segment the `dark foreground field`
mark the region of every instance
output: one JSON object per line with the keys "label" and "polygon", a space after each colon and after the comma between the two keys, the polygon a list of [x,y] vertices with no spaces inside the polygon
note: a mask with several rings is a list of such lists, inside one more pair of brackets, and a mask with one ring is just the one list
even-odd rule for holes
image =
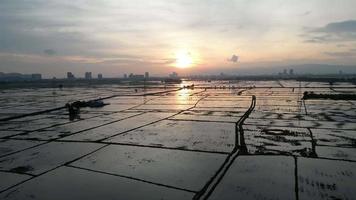
{"label": "dark foreground field", "polygon": [[[349,100],[320,98],[303,99],[304,92],[332,95],[356,93],[355,86],[345,83],[336,83],[331,86],[325,83],[286,81],[241,81],[237,83],[230,83],[226,81],[214,81],[210,82],[188,82],[170,87],[122,87],[118,84],[84,88],[63,88],[13,89],[3,90],[0,99],[0,199],[179,199],[217,199],[356,199],[356,100]],[[111,104],[100,108],[82,108],[78,117],[72,121],[68,119],[68,112],[63,106],[68,102],[79,100],[89,100],[103,97],[105,102]],[[195,85],[194,89],[181,89],[183,85]]]}

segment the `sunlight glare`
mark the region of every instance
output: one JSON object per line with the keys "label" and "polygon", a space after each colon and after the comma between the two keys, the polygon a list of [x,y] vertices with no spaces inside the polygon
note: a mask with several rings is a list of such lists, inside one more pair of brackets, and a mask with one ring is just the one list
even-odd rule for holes
{"label": "sunlight glare", "polygon": [[184,51],[179,51],[176,55],[176,62],[175,66],[179,68],[187,68],[192,66],[193,62],[192,56],[191,56],[190,52]]}

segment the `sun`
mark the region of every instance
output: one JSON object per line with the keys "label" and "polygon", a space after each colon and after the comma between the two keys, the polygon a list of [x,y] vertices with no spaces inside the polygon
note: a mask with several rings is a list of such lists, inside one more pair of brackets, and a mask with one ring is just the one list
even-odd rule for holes
{"label": "sun", "polygon": [[175,66],[179,68],[188,68],[192,66],[193,62],[193,60],[190,52],[184,51],[180,51],[176,53],[176,61]]}

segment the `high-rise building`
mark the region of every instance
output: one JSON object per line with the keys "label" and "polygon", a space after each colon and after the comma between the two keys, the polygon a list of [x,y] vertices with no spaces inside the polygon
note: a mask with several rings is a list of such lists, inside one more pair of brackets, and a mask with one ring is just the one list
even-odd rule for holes
{"label": "high-rise building", "polygon": [[127,79],[127,74],[124,74],[124,78]]}
{"label": "high-rise building", "polygon": [[103,77],[103,76],[100,72],[97,77],[98,79],[102,79]]}
{"label": "high-rise building", "polygon": [[92,79],[92,72],[85,72],[85,79]]}
{"label": "high-rise building", "polygon": [[73,73],[71,72],[67,72],[67,79],[75,79],[75,77]]}
{"label": "high-rise building", "polygon": [[145,72],[145,78],[149,78],[149,72]]}
{"label": "high-rise building", "polygon": [[294,75],[294,69],[290,69],[289,71],[289,75]]}
{"label": "high-rise building", "polygon": [[284,75],[287,75],[287,69],[284,69],[283,72]]}

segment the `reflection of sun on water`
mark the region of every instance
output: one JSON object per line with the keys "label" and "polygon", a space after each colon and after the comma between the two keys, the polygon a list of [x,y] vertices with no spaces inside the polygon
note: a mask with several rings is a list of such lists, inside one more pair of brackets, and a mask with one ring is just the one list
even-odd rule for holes
{"label": "reflection of sun on water", "polygon": [[182,89],[178,91],[178,95],[176,100],[177,102],[177,104],[187,104],[187,100],[188,102],[191,97],[190,96],[191,94],[189,89]]}

